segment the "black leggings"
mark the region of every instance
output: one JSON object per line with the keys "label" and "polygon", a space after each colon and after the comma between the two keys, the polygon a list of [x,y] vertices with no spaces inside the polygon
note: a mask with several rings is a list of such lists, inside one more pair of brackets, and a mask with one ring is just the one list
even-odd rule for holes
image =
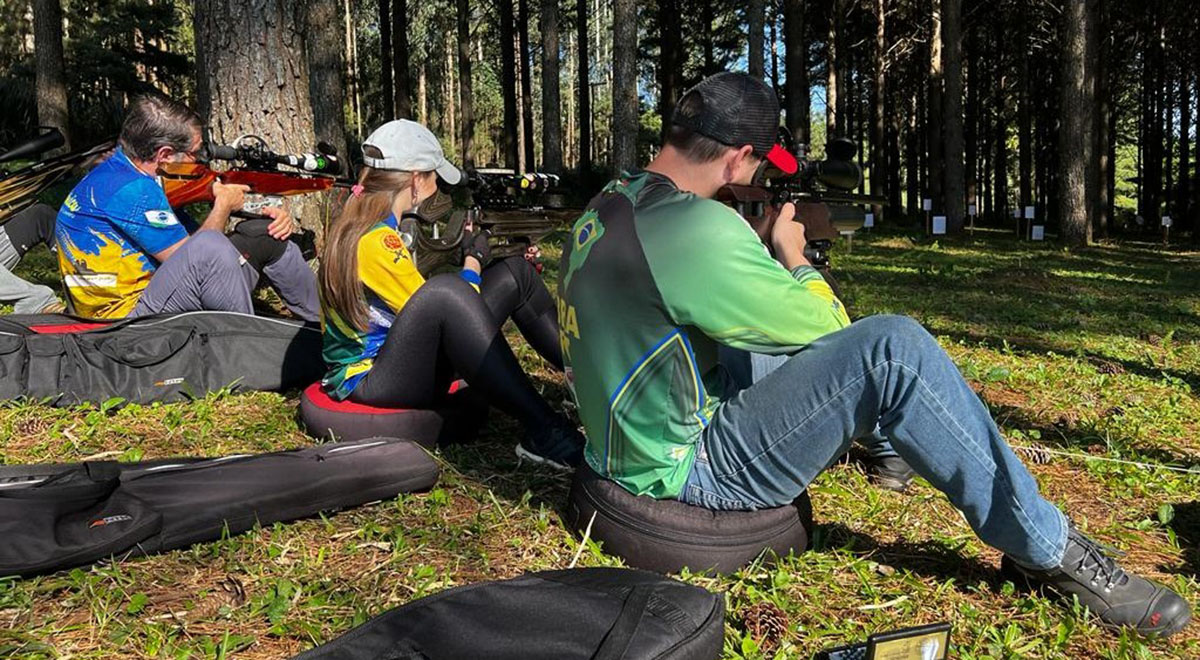
{"label": "black leggings", "polygon": [[555,414],[525,375],[501,331],[503,321],[510,316],[533,347],[559,369],[563,363],[558,341],[556,312],[550,295],[530,265],[518,256],[498,262],[484,270],[480,295],[456,274],[439,274],[420,286],[397,315],[369,371],[351,393],[350,400],[364,404],[389,407],[434,408],[443,400],[454,377],[461,376],[493,405],[527,424],[541,424]]}

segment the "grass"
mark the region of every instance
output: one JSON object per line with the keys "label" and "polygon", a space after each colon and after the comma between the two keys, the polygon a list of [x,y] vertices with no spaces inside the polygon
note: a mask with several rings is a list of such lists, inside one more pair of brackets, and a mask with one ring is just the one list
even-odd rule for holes
{"label": "grass", "polygon": [[[926,240],[893,233],[859,236],[850,255],[843,244],[833,256],[850,306],[858,314],[911,314],[933,331],[992,410],[1007,438],[1022,449],[1047,496],[1067,509],[1085,530],[1126,552],[1125,566],[1172,584],[1196,607],[1200,601],[1200,475],[1079,457],[1143,462],[1200,471],[1200,253],[1138,245],[1108,246],[1069,252],[1050,244],[1017,243],[998,233],[979,232],[976,239]],[[166,554],[24,580],[0,580],[0,657],[114,657],[279,658],[328,640],[390,607],[455,585],[568,566],[580,548],[560,520],[568,479],[517,463],[511,450],[518,427],[496,412],[478,442],[443,449],[444,478],[435,490],[324,517],[271,527]],[[686,574],[682,579],[727,594],[726,658],[807,657],[821,648],[898,627],[949,619],[957,658],[1200,658],[1200,622],[1167,642],[1102,631],[1086,615],[1016,591],[997,574],[999,554],[979,543],[946,499],[923,482],[903,495],[873,489],[855,464],[836,464],[811,489],[818,524],[814,550],[769,567],[757,563],[726,579]],[[209,455],[291,448],[309,443],[295,424],[296,395],[219,393],[189,404],[60,410],[18,402],[0,407],[0,458],[5,462],[74,461],[99,455],[134,460],[182,454]],[[514,337],[519,356],[550,399],[562,404],[562,381]],[[619,565],[591,543],[581,551],[580,565]],[[40,279],[53,275],[38,258],[29,268]]]}

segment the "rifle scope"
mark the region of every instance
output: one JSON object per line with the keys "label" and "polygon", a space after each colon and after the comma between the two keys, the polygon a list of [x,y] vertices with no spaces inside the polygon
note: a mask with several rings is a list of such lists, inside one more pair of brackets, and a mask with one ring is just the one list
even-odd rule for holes
{"label": "rifle scope", "polygon": [[206,154],[209,159],[234,161],[241,161],[248,164],[285,165],[302,171],[326,174],[338,174],[340,170],[340,162],[333,149],[323,143],[317,146],[320,153],[278,154],[270,151],[261,140],[256,143],[247,145],[227,145],[209,144],[206,148]]}

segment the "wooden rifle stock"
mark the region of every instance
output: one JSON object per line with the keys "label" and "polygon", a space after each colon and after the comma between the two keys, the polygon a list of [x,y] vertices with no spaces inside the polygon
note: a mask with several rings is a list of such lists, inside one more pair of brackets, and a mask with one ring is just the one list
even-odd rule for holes
{"label": "wooden rifle stock", "polygon": [[172,207],[185,206],[193,203],[213,201],[212,184],[217,181],[226,184],[248,185],[250,194],[280,196],[297,195],[328,190],[336,184],[336,178],[329,176],[273,171],[239,170],[217,171],[201,163],[165,163],[160,166],[159,171],[168,200]]}

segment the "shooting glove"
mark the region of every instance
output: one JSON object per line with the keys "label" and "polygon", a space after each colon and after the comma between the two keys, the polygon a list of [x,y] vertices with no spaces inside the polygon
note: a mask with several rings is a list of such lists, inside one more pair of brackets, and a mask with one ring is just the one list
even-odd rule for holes
{"label": "shooting glove", "polygon": [[477,229],[468,232],[464,232],[461,244],[462,256],[463,262],[468,257],[475,257],[480,263],[482,267],[486,267],[490,260],[490,247],[488,242],[491,235],[490,231],[485,229],[481,230]]}

